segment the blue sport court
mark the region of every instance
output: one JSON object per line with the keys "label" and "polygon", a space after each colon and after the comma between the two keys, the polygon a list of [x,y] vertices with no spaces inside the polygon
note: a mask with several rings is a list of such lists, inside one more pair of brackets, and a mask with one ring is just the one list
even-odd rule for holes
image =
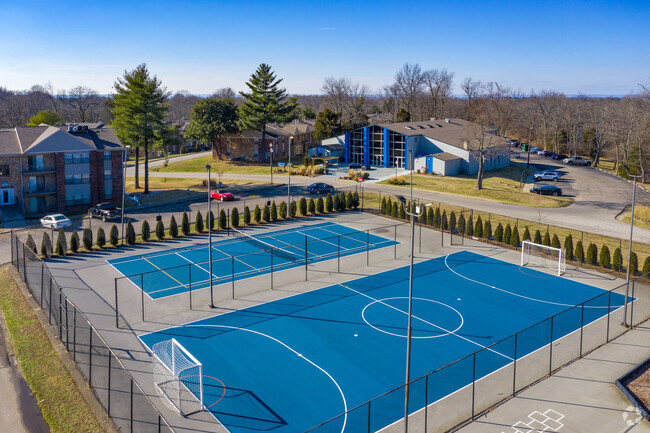
{"label": "blue sport court", "polygon": [[[353,411],[346,416],[336,416],[404,384],[409,270],[407,266],[306,293],[141,336],[142,341],[150,348],[157,342],[175,338],[203,364],[204,405],[231,432],[301,432],[336,417],[317,432],[347,432],[376,431],[403,418],[404,391],[393,393],[372,411],[368,427],[368,410]],[[476,379],[483,377],[548,344],[550,332],[556,340],[623,306],[623,296],[590,286],[466,251],[416,263],[414,270],[411,381],[483,348],[476,358]],[[472,382],[471,361],[468,375],[455,370],[436,376],[435,384],[426,395],[422,386],[411,388],[412,412],[436,401]],[[552,325],[547,321],[522,333],[517,343],[509,336],[557,314]],[[584,308],[570,308],[586,301]]]}
{"label": "blue sport court", "polygon": [[[356,230],[336,223],[323,223],[321,224],[264,233],[253,237],[239,235],[212,242],[212,271],[213,285],[264,274],[274,271],[305,265],[305,258],[309,264],[394,245],[394,241],[363,231]],[[155,299],[209,287],[209,256],[208,243],[193,246],[108,260],[107,262],[153,299]]]}

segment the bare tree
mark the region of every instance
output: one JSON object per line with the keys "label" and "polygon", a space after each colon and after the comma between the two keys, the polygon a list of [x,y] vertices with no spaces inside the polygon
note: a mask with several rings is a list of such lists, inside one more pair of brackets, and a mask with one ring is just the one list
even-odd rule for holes
{"label": "bare tree", "polygon": [[476,122],[470,124],[468,135],[466,139],[468,148],[471,152],[478,160],[479,165],[477,175],[477,180],[476,189],[481,191],[485,172],[486,160],[494,155],[498,150],[496,146],[499,140],[492,130],[491,123],[492,123],[486,115],[481,115]]}
{"label": "bare tree", "polygon": [[440,118],[445,117],[446,113],[446,106],[452,92],[453,86],[454,72],[449,72],[445,69],[433,69],[424,72],[422,75],[423,82],[428,91],[430,105],[433,116]]}
{"label": "bare tree", "polygon": [[385,89],[385,93],[395,96],[398,103],[397,109],[402,108],[406,109],[410,113],[412,121],[422,118],[417,111],[417,99],[421,96],[424,84],[424,74],[418,64],[413,64],[405,63],[401,69],[395,75],[395,82]]}
{"label": "bare tree", "polygon": [[338,78],[330,77],[325,79],[322,89],[326,95],[326,99],[335,113],[340,113],[342,122],[346,129],[354,129],[367,124],[367,108],[366,106],[368,95],[370,91],[368,87],[359,83],[353,82],[346,78]]}
{"label": "bare tree", "polygon": [[69,90],[62,95],[61,94],[61,99],[69,104],[73,111],[76,121],[85,122],[95,121],[99,110],[100,100],[96,91],[88,87],[82,86],[78,86]]}
{"label": "bare tree", "polygon": [[341,78],[328,77],[325,80],[321,89],[325,95],[327,102],[335,113],[342,113],[347,104],[348,95],[350,84],[350,80],[346,78]]}
{"label": "bare tree", "polygon": [[464,93],[466,97],[466,102],[465,111],[467,120],[473,120],[473,107],[475,98],[480,96],[482,87],[481,81],[475,81],[470,77],[466,77],[461,86]]}
{"label": "bare tree", "polygon": [[239,95],[234,92],[234,90],[230,87],[224,87],[226,88],[221,88],[216,90],[213,94],[212,97],[216,99],[233,99],[233,100],[239,96]]}
{"label": "bare tree", "polygon": [[498,134],[504,136],[509,125],[513,109],[512,99],[513,93],[510,88],[502,84],[495,82],[488,82],[485,87],[485,97],[488,102],[488,109],[491,111],[490,116],[496,127]]}

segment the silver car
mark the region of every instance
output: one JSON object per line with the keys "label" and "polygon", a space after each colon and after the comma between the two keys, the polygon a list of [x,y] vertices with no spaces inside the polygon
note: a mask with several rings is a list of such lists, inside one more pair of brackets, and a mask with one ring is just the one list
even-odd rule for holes
{"label": "silver car", "polygon": [[536,182],[542,180],[549,180],[557,182],[559,179],[560,175],[558,172],[552,171],[542,171],[544,172],[539,172],[534,174],[534,178]]}
{"label": "silver car", "polygon": [[58,229],[60,228],[67,227],[71,225],[71,221],[65,215],[61,214],[53,214],[42,217],[40,221],[42,226],[46,228]]}
{"label": "silver car", "polygon": [[570,165],[580,165],[591,166],[592,162],[590,159],[587,159],[580,156],[573,156],[575,157],[571,157],[563,159],[562,162],[567,164]]}

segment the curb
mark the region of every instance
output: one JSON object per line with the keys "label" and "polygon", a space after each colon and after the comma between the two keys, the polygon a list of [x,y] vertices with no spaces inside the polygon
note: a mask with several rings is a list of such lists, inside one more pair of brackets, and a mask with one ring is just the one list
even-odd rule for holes
{"label": "curb", "polygon": [[646,407],[644,403],[640,401],[636,395],[629,389],[625,383],[642,368],[646,365],[650,363],[650,358],[649,358],[639,364],[631,370],[616,380],[615,382],[617,386],[630,401],[639,411],[644,418],[648,421],[650,421],[650,410]]}

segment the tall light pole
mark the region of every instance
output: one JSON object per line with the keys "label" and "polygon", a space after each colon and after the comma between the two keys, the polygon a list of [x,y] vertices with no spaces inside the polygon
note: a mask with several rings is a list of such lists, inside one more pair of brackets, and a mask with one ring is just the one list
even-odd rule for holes
{"label": "tall light pole", "polygon": [[287,200],[287,204],[289,211],[289,215],[291,214],[290,210],[291,202],[291,197],[290,190],[291,182],[290,184],[291,178],[290,179],[291,173],[291,156],[293,144],[293,136],[291,136],[290,139],[289,147],[288,164],[288,177]]}
{"label": "tall light pole", "polygon": [[210,297],[210,301],[209,308],[215,308],[213,300],[213,283],[212,260],[212,255],[211,236],[213,220],[211,210],[211,203],[212,199],[211,192],[211,168],[210,164],[206,164],[206,168],[208,173],[208,229],[209,238],[208,236],[209,268],[209,279]]}
{"label": "tall light pole", "polygon": [[[410,257],[409,280],[408,314],[407,335],[406,366],[405,395],[404,424],[404,432],[408,433],[408,411],[409,395],[410,377],[411,355],[412,325],[412,310],[413,288],[414,246],[414,217],[421,217],[424,213],[424,209],[431,204],[429,203],[423,206],[417,205],[414,209],[413,194],[413,165],[412,150],[408,151],[410,175],[410,208],[406,213],[410,218]],[[406,199],[402,196],[398,194],[397,198],[406,206]]]}
{"label": "tall light pole", "polygon": [[629,292],[630,274],[630,268],[632,248],[633,232],[633,228],[635,204],[635,195],[637,178],[644,176],[644,171],[642,166],[640,175],[631,175],[629,172],[628,167],[624,165],[625,170],[626,168],[627,177],[633,177],[632,205],[631,209],[630,228],[630,233],[628,249],[628,256],[626,276],[626,289],[625,293],[624,316],[624,320],[623,324],[625,327],[629,327],[627,320],[627,309]]}

